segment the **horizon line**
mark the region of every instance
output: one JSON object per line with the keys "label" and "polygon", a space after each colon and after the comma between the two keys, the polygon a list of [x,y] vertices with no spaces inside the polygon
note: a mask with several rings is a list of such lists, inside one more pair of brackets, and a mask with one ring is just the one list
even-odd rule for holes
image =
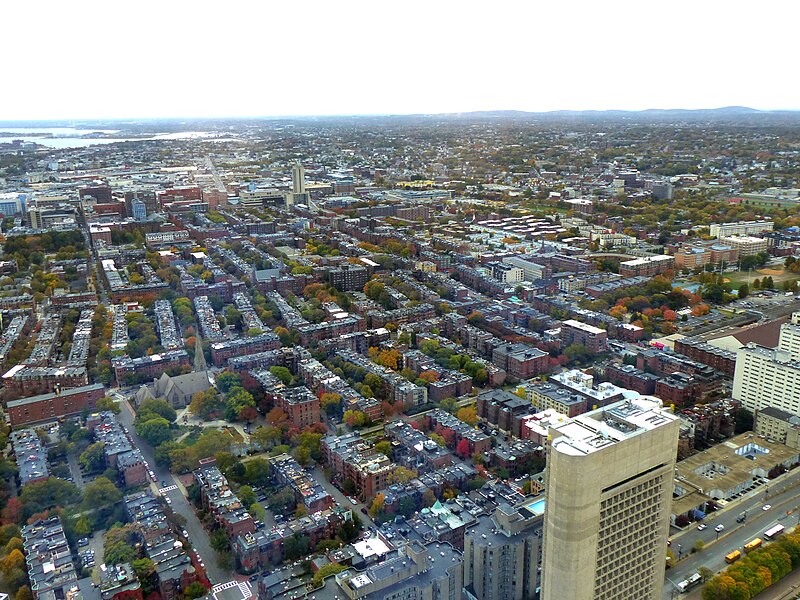
{"label": "horizon line", "polygon": [[717,107],[691,108],[599,109],[558,109],[541,111],[517,109],[492,109],[439,112],[417,112],[401,113],[397,112],[373,113],[333,113],[270,115],[214,115],[192,116],[165,116],[65,117],[0,119],[0,123],[19,123],[30,122],[39,123],[73,121],[147,121],[204,120],[243,120],[247,119],[266,120],[333,118],[427,117],[492,114],[492,113],[507,114],[557,116],[561,114],[568,115],[621,113],[633,114],[675,112],[687,113],[732,111],[752,114],[795,113],[800,112],[800,108],[759,109],[741,105],[729,105]]}

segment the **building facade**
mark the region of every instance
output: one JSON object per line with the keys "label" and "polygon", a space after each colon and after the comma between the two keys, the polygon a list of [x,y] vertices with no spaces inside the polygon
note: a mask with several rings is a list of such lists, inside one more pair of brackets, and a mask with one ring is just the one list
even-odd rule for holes
{"label": "building facade", "polygon": [[666,410],[658,398],[639,396],[580,416],[550,429],[551,439],[547,470],[542,593],[542,600],[617,600],[621,598],[656,600],[662,597],[679,426],[679,419]]}

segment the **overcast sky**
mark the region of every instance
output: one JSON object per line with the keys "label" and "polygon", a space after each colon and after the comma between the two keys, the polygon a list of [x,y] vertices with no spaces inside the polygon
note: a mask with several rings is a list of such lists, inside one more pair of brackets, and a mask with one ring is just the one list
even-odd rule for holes
{"label": "overcast sky", "polygon": [[429,113],[508,109],[537,111],[584,109],[709,108],[739,104],[760,109],[800,109],[797,27],[800,2],[789,0],[751,2],[704,0],[639,1],[497,0],[475,2],[440,0],[301,1],[283,0],[238,1],[172,0],[123,2],[7,0],[2,6],[0,120],[24,119],[316,115]]}

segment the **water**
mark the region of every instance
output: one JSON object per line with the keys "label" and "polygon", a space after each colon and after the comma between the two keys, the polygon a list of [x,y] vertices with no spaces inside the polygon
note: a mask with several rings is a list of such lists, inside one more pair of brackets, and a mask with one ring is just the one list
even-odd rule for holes
{"label": "water", "polygon": [[[134,139],[130,138],[93,138],[81,137],[91,133],[99,133],[112,134],[117,133],[121,130],[101,129],[77,129],[69,127],[41,128],[0,127],[0,134],[13,133],[13,137],[4,136],[0,138],[0,144],[11,143],[15,140],[19,140],[36,143],[54,149],[82,148],[97,145],[103,145],[131,141],[168,140],[195,139],[206,138],[214,134],[199,131],[166,133],[158,133],[151,137]],[[51,135],[55,137],[40,137],[24,134],[40,134]],[[218,141],[232,141],[231,137]]]}

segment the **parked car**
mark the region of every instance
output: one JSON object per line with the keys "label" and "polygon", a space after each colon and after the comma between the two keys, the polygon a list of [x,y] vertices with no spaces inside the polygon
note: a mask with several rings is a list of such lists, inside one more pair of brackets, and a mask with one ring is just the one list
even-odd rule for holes
{"label": "parked car", "polygon": [[706,529],[707,527],[707,525],[705,524],[700,524],[697,528],[698,531],[702,531]]}
{"label": "parked car", "polygon": [[723,531],[724,529],[724,525],[720,524],[715,527],[715,531],[718,533]]}
{"label": "parked car", "polygon": [[77,540],[77,545],[80,547],[86,546],[90,543],[89,542],[88,538],[84,537]]}

